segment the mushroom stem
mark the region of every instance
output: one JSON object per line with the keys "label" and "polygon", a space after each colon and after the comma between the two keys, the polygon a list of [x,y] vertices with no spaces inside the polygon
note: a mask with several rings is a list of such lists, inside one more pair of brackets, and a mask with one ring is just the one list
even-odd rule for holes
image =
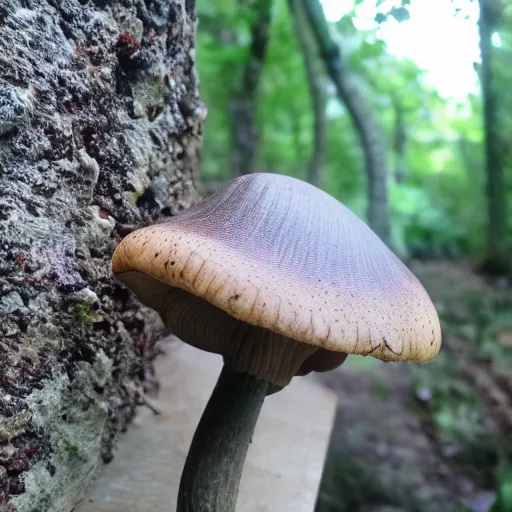
{"label": "mushroom stem", "polygon": [[233,512],[235,509],[241,475],[247,452],[251,439],[268,387],[268,382],[245,373],[236,372],[224,366],[208,403],[204,411],[194,435],[186,460],[181,479],[178,497],[177,512]]}

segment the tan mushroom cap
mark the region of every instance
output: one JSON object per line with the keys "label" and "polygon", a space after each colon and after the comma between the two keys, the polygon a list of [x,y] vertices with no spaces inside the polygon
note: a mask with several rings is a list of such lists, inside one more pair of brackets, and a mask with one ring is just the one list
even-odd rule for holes
{"label": "tan mushroom cap", "polygon": [[409,270],[357,216],[328,194],[302,181],[281,175],[258,173],[238,178],[204,201],[164,223],[134,231],[119,244],[113,256],[113,271],[119,279],[129,285],[145,303],[158,310],[163,317],[168,313],[166,290],[182,290],[215,307],[206,314],[217,312],[291,339],[331,351],[352,354],[370,355],[383,360],[424,362],[432,359],[440,351],[441,331],[437,313],[424,288]]}

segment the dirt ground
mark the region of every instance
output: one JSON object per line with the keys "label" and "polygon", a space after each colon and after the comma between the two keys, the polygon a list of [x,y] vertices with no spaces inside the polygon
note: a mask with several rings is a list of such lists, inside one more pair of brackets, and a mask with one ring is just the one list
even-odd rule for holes
{"label": "dirt ground", "polygon": [[[492,485],[485,477],[486,468],[460,460],[458,445],[446,441],[434,425],[428,407],[430,389],[418,388],[417,376],[430,371],[429,365],[394,364],[353,356],[338,370],[319,376],[322,382],[339,395],[339,408],[333,431],[330,450],[316,512],[489,512],[494,498]],[[502,293],[509,283],[499,282],[490,283],[475,274],[468,265],[458,262],[437,262],[433,263],[414,263],[412,268],[429,292],[440,313],[443,325],[443,352],[452,353],[457,340],[445,318],[469,318],[472,314],[462,297],[472,295],[489,297]],[[493,421],[485,427],[491,430],[498,429]]]}

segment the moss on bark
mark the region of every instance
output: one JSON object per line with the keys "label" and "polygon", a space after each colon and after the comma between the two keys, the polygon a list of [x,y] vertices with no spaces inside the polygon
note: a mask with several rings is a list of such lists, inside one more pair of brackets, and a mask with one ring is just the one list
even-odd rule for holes
{"label": "moss on bark", "polygon": [[194,68],[195,48],[195,21],[185,9],[185,0],[155,0],[150,3],[137,0],[2,0],[0,8],[0,270],[0,510],[39,511],[70,511],[103,460],[110,460],[115,439],[132,417],[138,400],[134,389],[143,385],[159,322],[110,278],[110,253],[129,225],[142,225],[175,213],[195,201],[194,173],[205,110],[198,98]]}

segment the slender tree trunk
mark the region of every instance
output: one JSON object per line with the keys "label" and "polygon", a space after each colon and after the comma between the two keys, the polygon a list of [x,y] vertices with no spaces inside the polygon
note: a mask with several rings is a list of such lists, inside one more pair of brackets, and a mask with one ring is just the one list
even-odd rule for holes
{"label": "slender tree trunk", "polygon": [[405,184],[407,168],[406,156],[407,138],[404,117],[403,108],[398,101],[395,101],[395,121],[394,140],[395,162],[395,182],[398,184]]}
{"label": "slender tree trunk", "polygon": [[113,248],[129,227],[145,224],[189,205],[195,198],[193,175],[205,112],[198,98],[194,68],[195,28],[193,2],[182,0],[121,0],[113,1],[1,0],[0,11],[0,510],[69,512],[104,460],[110,460],[117,435],[132,417],[152,359],[152,348],[158,325],[153,316],[111,278],[110,259]]}
{"label": "slender tree trunk", "polygon": [[385,142],[379,122],[360,87],[348,69],[338,46],[331,38],[328,25],[321,5],[318,0],[302,0],[318,44],[329,75],[336,87],[337,94],[348,110],[359,137],[364,155],[367,179],[368,201],[367,219],[369,224],[382,240],[389,244],[390,240],[390,228],[388,198],[388,157]]}
{"label": "slender tree trunk", "polygon": [[310,183],[319,187],[321,180],[321,172],[324,159],[326,134],[326,103],[324,90],[322,80],[323,77],[320,68],[307,20],[300,0],[289,0],[290,11],[294,20],[296,33],[303,58],[310,91],[311,103],[313,111],[314,121],[314,145],[308,168],[307,178]]}
{"label": "slender tree trunk", "polygon": [[232,123],[232,155],[231,172],[233,177],[253,172],[255,159],[259,148],[260,136],[256,124],[256,112],[258,91],[261,74],[268,45],[271,17],[272,0],[254,0],[252,7],[254,14],[254,19],[251,29],[251,43],[248,58],[243,73],[240,87],[230,105],[230,111]]}
{"label": "slender tree trunk", "polygon": [[483,108],[485,135],[486,172],[487,180],[488,228],[488,252],[486,266],[489,270],[500,273],[506,271],[510,266],[506,244],[507,194],[505,179],[505,151],[499,125],[498,98],[496,93],[493,66],[493,59],[492,36],[497,27],[501,9],[497,0],[479,0],[480,12],[479,26],[481,58],[481,71],[480,76],[483,100]]}

